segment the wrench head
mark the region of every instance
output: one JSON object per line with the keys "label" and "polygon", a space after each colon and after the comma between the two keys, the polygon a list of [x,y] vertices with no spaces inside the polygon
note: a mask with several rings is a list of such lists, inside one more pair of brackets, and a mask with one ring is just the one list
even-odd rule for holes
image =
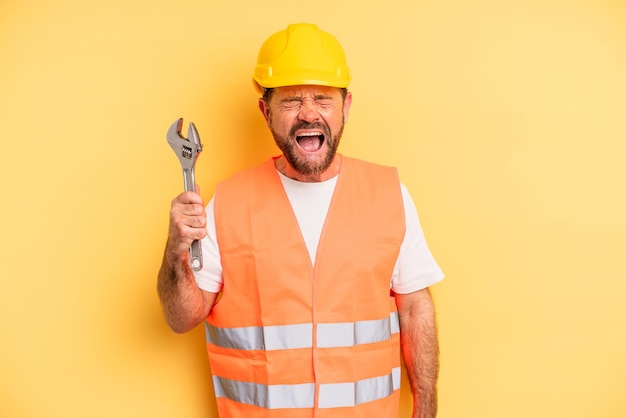
{"label": "wrench head", "polygon": [[191,140],[184,137],[181,134],[183,122],[183,118],[179,118],[171,125],[167,133],[167,140],[173,150],[183,166],[183,168],[192,168],[202,149],[202,147],[199,136],[194,124],[191,122],[187,133]]}

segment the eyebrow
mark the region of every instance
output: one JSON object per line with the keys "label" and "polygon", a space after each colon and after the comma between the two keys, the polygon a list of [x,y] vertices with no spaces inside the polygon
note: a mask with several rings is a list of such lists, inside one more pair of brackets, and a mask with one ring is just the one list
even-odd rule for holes
{"label": "eyebrow", "polygon": [[[281,100],[281,102],[298,101],[302,101],[304,98],[301,96],[297,96],[293,95],[295,96],[288,96]],[[326,94],[319,93],[319,94],[314,95],[313,100],[328,99],[333,99],[333,97]]]}

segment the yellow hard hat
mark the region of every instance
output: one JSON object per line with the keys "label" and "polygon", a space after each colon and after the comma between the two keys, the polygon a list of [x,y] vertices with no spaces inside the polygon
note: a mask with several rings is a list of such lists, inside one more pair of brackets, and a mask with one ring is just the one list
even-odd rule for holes
{"label": "yellow hard hat", "polygon": [[319,85],[343,88],[347,87],[350,81],[349,69],[347,65],[344,51],[337,39],[330,34],[321,30],[315,24],[299,23],[290,25],[284,30],[276,33],[269,37],[261,47],[253,76],[253,82],[257,91],[262,94],[265,88],[271,88],[294,85]]}

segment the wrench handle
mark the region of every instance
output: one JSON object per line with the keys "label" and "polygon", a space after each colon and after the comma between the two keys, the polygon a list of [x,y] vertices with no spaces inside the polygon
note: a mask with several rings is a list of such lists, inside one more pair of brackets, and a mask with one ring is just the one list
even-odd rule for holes
{"label": "wrench handle", "polygon": [[190,266],[194,271],[198,271],[202,269],[203,264],[202,257],[201,242],[198,240],[194,240],[190,248]]}
{"label": "wrench handle", "polygon": [[[190,266],[194,271],[198,271],[202,269],[203,263],[202,257],[201,242],[198,240],[194,240],[189,250],[190,254]],[[184,185],[185,191],[195,191],[195,186],[194,169],[183,169]]]}
{"label": "wrench handle", "polygon": [[194,170],[192,169],[183,169],[184,190],[187,191],[194,191],[195,193],[195,185]]}

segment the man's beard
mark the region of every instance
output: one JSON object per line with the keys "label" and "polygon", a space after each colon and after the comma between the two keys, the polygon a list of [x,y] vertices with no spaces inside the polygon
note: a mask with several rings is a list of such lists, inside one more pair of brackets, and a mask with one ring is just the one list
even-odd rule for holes
{"label": "man's beard", "polygon": [[[276,143],[290,165],[300,174],[305,176],[318,175],[322,173],[329,168],[334,159],[343,131],[344,125],[342,124],[336,135],[332,136],[330,130],[326,124],[318,123],[309,123],[304,121],[300,121],[291,128],[288,137],[281,136],[272,128],[270,128]],[[321,161],[310,161],[306,156],[298,155],[298,150],[299,146],[296,142],[295,132],[300,129],[314,129],[321,130],[324,134],[323,142],[326,143],[327,149]]]}

